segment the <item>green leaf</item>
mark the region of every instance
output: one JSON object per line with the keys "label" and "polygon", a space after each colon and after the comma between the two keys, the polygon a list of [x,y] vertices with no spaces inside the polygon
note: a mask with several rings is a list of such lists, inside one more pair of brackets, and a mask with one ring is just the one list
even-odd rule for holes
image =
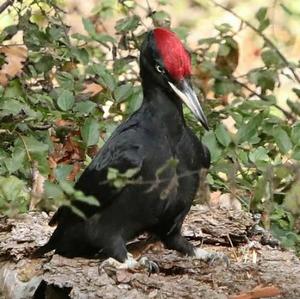
{"label": "green leaf", "polygon": [[21,142],[17,144],[23,144],[23,141],[26,145],[26,151],[27,149],[29,153],[32,154],[38,153],[38,154],[47,152],[49,148],[49,145],[39,141],[32,136],[22,136],[23,140],[19,140]]}
{"label": "green leaf", "polygon": [[61,88],[68,90],[73,90],[74,88],[74,76],[73,78],[72,74],[65,72],[61,72],[57,74],[57,77],[56,77]]}
{"label": "green leaf", "polygon": [[99,131],[99,123],[93,118],[89,118],[87,119],[86,119],[82,128],[81,129],[81,135],[87,147],[93,145],[97,144],[99,137],[100,132]]}
{"label": "green leaf", "polygon": [[240,144],[248,140],[257,133],[257,129],[260,125],[261,124],[264,117],[265,116],[261,113],[251,119],[245,124],[242,125],[239,129],[237,133],[237,143]]}
{"label": "green leaf", "polygon": [[91,35],[96,34],[95,26],[94,25],[89,19],[83,18],[82,17],[82,21],[84,28],[90,36]]}
{"label": "green leaf", "polygon": [[270,24],[270,20],[268,19],[264,19],[260,24],[259,28],[257,29],[260,31],[264,31]]}
{"label": "green leaf", "polygon": [[127,169],[123,175],[125,177],[128,179],[129,179],[136,175],[140,170],[140,168],[138,167],[136,168]]}
{"label": "green leaf", "polygon": [[220,56],[226,56],[230,53],[230,49],[231,50],[229,46],[225,44],[220,44],[218,52],[219,57]]}
{"label": "green leaf", "polygon": [[28,206],[29,194],[28,190],[25,190],[25,182],[21,180],[14,176],[10,176],[8,177],[0,177],[0,209],[6,213],[4,214],[9,214],[14,211],[25,212]]}
{"label": "green leaf", "polygon": [[61,201],[64,199],[64,195],[62,190],[60,186],[56,184],[52,183],[48,181],[45,181],[44,186],[44,197],[47,199],[53,199]]}
{"label": "green leaf", "polygon": [[292,158],[298,161],[300,161],[300,146],[296,146],[293,150],[292,154]]}
{"label": "green leaf", "polygon": [[111,91],[112,91],[115,89],[116,85],[116,79],[108,72],[107,71],[103,65],[99,64],[93,64],[91,70],[91,71],[99,76],[99,78],[98,80],[101,85],[104,86]]}
{"label": "green leaf", "polygon": [[76,201],[81,201],[90,205],[96,206],[98,207],[100,206],[100,202],[93,196],[87,196],[81,191],[76,190],[73,195],[74,195],[74,199],[78,200]]}
{"label": "green leaf", "polygon": [[293,214],[300,215],[300,185],[298,180],[297,182],[293,184],[291,188],[287,193],[284,200],[284,204],[287,209],[293,213]]}
{"label": "green leaf", "polygon": [[300,105],[299,101],[292,101],[289,99],[287,99],[287,104],[293,113],[298,114],[296,115],[300,115]]}
{"label": "green leaf", "polygon": [[135,29],[136,29],[140,22],[140,17],[136,15],[133,16],[124,18],[120,20],[118,20],[116,25],[115,28],[117,31],[118,32],[125,32],[132,31]]}
{"label": "green leaf", "polygon": [[281,153],[286,154],[292,147],[292,143],[286,131],[280,127],[276,127],[278,128],[274,128],[272,134],[279,149]]}
{"label": "green leaf", "polygon": [[116,40],[111,36],[106,34],[100,33],[96,33],[98,34],[94,34],[92,37],[94,40],[99,42],[100,43],[105,44],[110,43],[115,44],[116,42]]}
{"label": "green leaf", "polygon": [[265,19],[267,12],[267,7],[261,7],[257,12],[255,16],[257,20],[261,22],[262,21]]}
{"label": "green leaf", "polygon": [[258,148],[251,152],[250,151],[249,158],[251,162],[255,163],[259,161],[269,161],[268,151],[264,148],[265,147],[260,146]]}
{"label": "green leaf", "polygon": [[24,91],[22,86],[19,80],[17,79],[13,80],[11,80],[9,81],[9,85],[5,88],[4,97],[11,98],[23,97],[24,95]]}
{"label": "green leaf", "polygon": [[223,124],[219,124],[216,129],[215,132],[217,139],[224,147],[226,147],[230,144],[231,140],[229,133]]}
{"label": "green leaf", "polygon": [[114,97],[117,102],[121,102],[125,100],[129,97],[132,92],[132,85],[129,83],[122,85],[117,87],[114,91]]}
{"label": "green leaf", "polygon": [[82,114],[88,114],[92,112],[97,106],[97,104],[91,101],[87,100],[85,101],[79,102],[74,105],[73,110],[78,112]]}
{"label": "green leaf", "polygon": [[14,99],[9,99],[11,100],[4,101],[4,102],[0,104],[1,114],[4,115],[18,115],[22,110],[23,112],[24,107],[28,107],[27,105],[18,101]]}
{"label": "green leaf", "polygon": [[211,158],[212,162],[217,161],[217,159],[221,156],[222,152],[222,151],[218,145],[214,132],[210,131],[209,132],[205,132],[205,134],[202,138],[202,142],[207,146],[211,154]]}
{"label": "green leaf", "polygon": [[35,70],[39,73],[45,73],[52,69],[53,65],[54,65],[54,61],[52,56],[48,55],[43,55],[34,65]]}
{"label": "green leaf", "polygon": [[88,51],[84,48],[80,49],[76,48],[72,48],[72,53],[75,58],[80,62],[83,64],[88,64],[89,60],[89,55]]}
{"label": "green leaf", "polygon": [[70,182],[65,180],[61,180],[60,182],[59,180],[59,185],[65,194],[66,193],[68,195],[73,195],[75,191],[74,187],[73,186]]}
{"label": "green leaf", "polygon": [[224,34],[230,32],[232,29],[231,25],[227,23],[222,23],[224,24],[218,25],[215,26],[216,30],[217,30],[221,33]]}
{"label": "green leaf", "polygon": [[219,41],[215,38],[202,38],[204,39],[199,39],[198,42],[199,45],[204,45],[202,44],[211,45],[218,42]]}
{"label": "green leaf", "polygon": [[269,67],[273,66],[278,67],[282,65],[282,60],[281,58],[274,50],[268,49],[262,53],[262,59],[266,66]]}
{"label": "green leaf", "polygon": [[153,21],[154,26],[159,27],[167,27],[169,26],[171,22],[171,18],[169,14],[164,11],[156,11],[152,13],[151,17]]}
{"label": "green leaf", "polygon": [[214,91],[216,94],[217,95],[226,95],[232,92],[234,92],[238,90],[238,86],[233,83],[232,81],[225,78],[223,80],[219,79],[216,79],[213,87]]}
{"label": "green leaf", "polygon": [[19,170],[23,165],[24,161],[25,163],[26,152],[24,148],[21,148],[15,147],[11,158],[3,160],[7,169],[10,174],[15,172]]}
{"label": "green leaf", "polygon": [[62,91],[59,95],[57,100],[57,104],[59,108],[63,111],[67,111],[71,109],[73,107],[75,100],[73,94],[68,90],[62,90]]}
{"label": "green leaf", "polygon": [[297,123],[292,127],[291,134],[291,138],[294,144],[299,145],[300,145],[300,124],[299,122]]}
{"label": "green leaf", "polygon": [[256,14],[256,18],[259,22],[259,26],[258,30],[261,31],[265,30],[270,24],[270,22],[267,16],[267,7],[261,7]]}
{"label": "green leaf", "polygon": [[57,181],[66,180],[68,176],[71,172],[73,168],[73,166],[71,165],[65,164],[61,164],[57,166],[55,170],[55,173]]}
{"label": "green leaf", "polygon": [[3,41],[11,39],[18,31],[18,26],[14,25],[10,25],[10,26],[5,27],[1,33],[0,36],[0,42],[2,43]]}
{"label": "green leaf", "polygon": [[269,90],[273,90],[278,77],[276,72],[275,72],[271,70],[256,70],[249,73],[248,77],[250,81],[251,82],[261,87],[263,91]]}
{"label": "green leaf", "polygon": [[299,99],[300,97],[300,89],[296,88],[293,88],[292,91],[296,94]]}

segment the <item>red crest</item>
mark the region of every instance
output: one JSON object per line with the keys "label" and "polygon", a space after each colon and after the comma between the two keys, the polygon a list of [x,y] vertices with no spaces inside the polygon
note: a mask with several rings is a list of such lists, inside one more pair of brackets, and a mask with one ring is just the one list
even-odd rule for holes
{"label": "red crest", "polygon": [[190,57],[179,38],[176,35],[176,34],[167,29],[163,28],[156,28],[153,32],[157,48],[162,59],[165,67],[168,72],[174,79],[178,80],[182,79],[187,76],[191,75],[191,61]]}

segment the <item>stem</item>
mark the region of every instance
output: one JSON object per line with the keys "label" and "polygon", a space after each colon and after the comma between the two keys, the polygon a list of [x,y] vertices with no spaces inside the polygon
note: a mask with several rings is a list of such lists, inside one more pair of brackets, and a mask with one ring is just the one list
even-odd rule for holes
{"label": "stem", "polygon": [[7,1],[3,3],[0,7],[0,14],[4,11],[10,6],[14,3],[14,0],[7,0]]}
{"label": "stem", "polygon": [[17,134],[20,138],[24,146],[27,156],[29,162],[32,163],[33,160],[32,159],[30,154],[26,143],[22,135],[18,132],[16,132]]}

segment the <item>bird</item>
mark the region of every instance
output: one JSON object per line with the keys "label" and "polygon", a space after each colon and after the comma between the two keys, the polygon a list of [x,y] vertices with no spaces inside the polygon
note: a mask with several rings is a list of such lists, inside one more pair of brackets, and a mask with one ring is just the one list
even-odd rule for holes
{"label": "bird", "polygon": [[[75,200],[73,204],[86,217],[81,217],[68,206],[61,206],[50,220],[50,225],[58,225],[47,243],[36,250],[36,255],[42,255],[52,250],[63,256],[70,257],[82,256],[87,257],[100,254],[113,259],[126,267],[136,267],[139,263],[127,251],[126,244],[144,232],[155,236],[169,249],[173,249],[184,255],[206,260],[214,259],[217,255],[196,247],[185,238],[181,232],[183,222],[190,209],[199,184],[199,173],[201,169],[208,169],[210,165],[210,152],[187,125],[183,111],[183,105],[187,106],[195,117],[205,129],[209,130],[207,119],[191,83],[192,68],[191,56],[177,35],[168,28],[158,27],[147,32],[140,49],[140,75],[143,94],[143,100],[140,108],[125,121],[119,125],[84,171],[75,184],[75,189],[82,191],[87,196],[94,196],[99,202],[99,207]],[[135,169],[134,183],[117,188],[107,180],[107,175],[112,168],[123,174],[129,169]],[[149,262],[145,259],[140,263],[149,266]]]}

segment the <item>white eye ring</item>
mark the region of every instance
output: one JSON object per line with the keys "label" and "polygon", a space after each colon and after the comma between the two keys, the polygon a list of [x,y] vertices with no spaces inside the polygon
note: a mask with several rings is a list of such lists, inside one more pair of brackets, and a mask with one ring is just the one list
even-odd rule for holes
{"label": "white eye ring", "polygon": [[165,73],[164,72],[163,68],[159,65],[156,65],[155,67],[157,71],[157,72],[161,73]]}

